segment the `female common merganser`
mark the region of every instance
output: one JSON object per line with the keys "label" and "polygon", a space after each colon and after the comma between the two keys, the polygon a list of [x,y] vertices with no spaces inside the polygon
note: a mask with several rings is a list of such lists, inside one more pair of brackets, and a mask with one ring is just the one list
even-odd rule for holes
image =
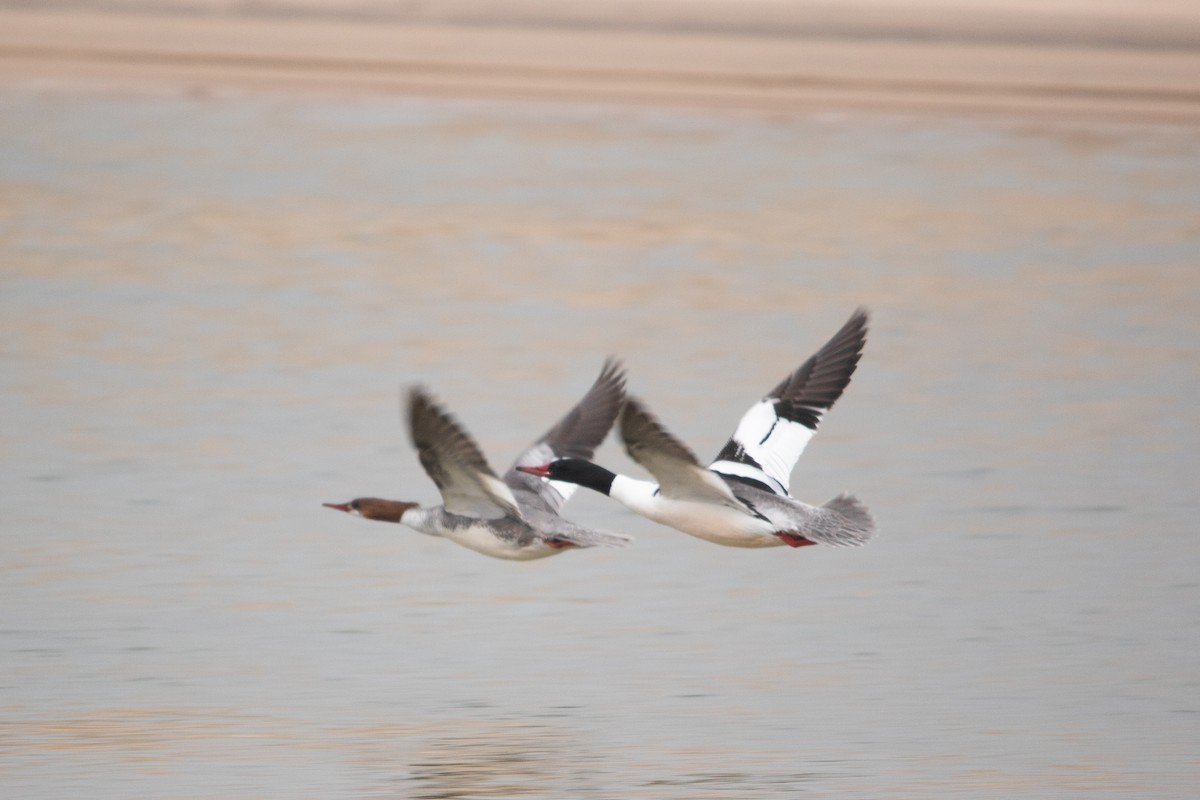
{"label": "female common merganser", "polygon": [[519,470],[548,479],[571,482],[608,495],[635,512],[657,522],[717,544],[737,547],[802,546],[815,544],[862,545],[875,533],[875,522],[869,510],[856,498],[845,493],[816,508],[791,497],[788,488],[792,469],[825,414],[846,388],[861,356],[867,332],[868,313],[862,308],[818,351],[743,415],[734,433],[710,467],[703,467],[691,450],[673,436],[637,400],[628,400],[620,416],[620,432],[629,455],[655,477],[658,483],[622,476],[582,458],[565,458]]}
{"label": "female common merganser", "polygon": [[443,506],[421,507],[416,503],[361,497],[342,504],[324,503],[327,507],[371,519],[401,523],[427,535],[440,536],[488,556],[513,560],[531,560],[554,555],[568,548],[599,546],[619,547],[629,544],[630,537],[583,528],[559,516],[560,509],[576,488],[574,484],[542,481],[518,471],[518,467],[540,464],[559,457],[590,458],[611,427],[624,399],[624,373],[619,364],[609,359],[585,397],[520,457],[502,480],[495,475],[471,436],[421,388],[411,390],[408,400],[408,416],[411,435],[421,463],[442,494]]}

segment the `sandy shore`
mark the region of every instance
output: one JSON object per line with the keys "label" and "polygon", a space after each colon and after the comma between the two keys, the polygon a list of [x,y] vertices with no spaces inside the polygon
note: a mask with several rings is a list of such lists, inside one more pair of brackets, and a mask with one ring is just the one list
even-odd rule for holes
{"label": "sandy shore", "polygon": [[863,108],[876,110],[1098,117],[1143,121],[1200,122],[1200,5],[1172,0],[1026,3],[983,0],[968,5],[926,0],[915,5],[889,0],[832,5],[755,0],[747,3],[657,0],[617,11],[578,3],[484,3],[461,0],[403,8],[362,0],[288,0],[259,4],[203,0],[161,0],[155,3],[63,2],[32,9],[21,3],[0,4],[0,80],[143,82],[198,87],[241,85],[758,108],[783,111]]}

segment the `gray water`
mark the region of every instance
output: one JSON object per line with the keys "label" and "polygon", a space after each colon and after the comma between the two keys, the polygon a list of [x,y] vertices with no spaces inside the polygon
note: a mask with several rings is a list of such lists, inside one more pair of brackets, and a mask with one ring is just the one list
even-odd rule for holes
{"label": "gray water", "polygon": [[[789,798],[1192,797],[1200,777],[1200,589],[1197,574],[1200,322],[1200,139],[1190,129],[845,116],[780,116],[259,93],[124,92],[29,86],[0,91],[0,263],[2,316],[0,788],[6,797]],[[850,489],[874,509],[880,536],[864,549],[728,550],[658,527],[584,491],[567,507],[572,519],[638,537],[628,551],[580,551],[533,563],[500,562],[405,529],[334,514],[319,504],[367,494],[436,502],[398,416],[401,387],[424,382],[463,420],[498,469],[580,397],[610,352],[625,358],[632,390],[703,457],[715,454],[743,410],[821,344],[860,303],[874,312],[861,369],[795,470],[792,491],[812,503]],[[640,473],[610,440],[597,460]]]}

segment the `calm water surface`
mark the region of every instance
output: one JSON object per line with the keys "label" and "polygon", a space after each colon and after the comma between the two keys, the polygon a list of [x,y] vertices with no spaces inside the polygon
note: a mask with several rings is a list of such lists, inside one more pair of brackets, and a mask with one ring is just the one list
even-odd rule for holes
{"label": "calm water surface", "polygon": [[[140,94],[27,86],[0,91],[1,396],[0,787],[10,797],[782,798],[1191,797],[1200,778],[1200,604],[1197,471],[1200,435],[1200,140],[1194,131],[1110,125],[1051,126],[902,118],[710,116],[686,112],[255,94]],[[743,409],[824,341],[860,303],[875,317],[861,369],[795,471],[792,490],[814,503],[850,489],[872,505],[882,532],[868,548],[737,551],[690,539],[581,492],[568,508],[573,518],[639,538],[627,552],[576,552],[526,565],[502,562],[400,528],[332,514],[319,504],[365,494],[434,502],[397,414],[400,387],[427,382],[501,467],[580,396],[609,352],[625,357],[632,386],[702,456],[715,454]],[[599,460],[637,471],[611,441]]]}

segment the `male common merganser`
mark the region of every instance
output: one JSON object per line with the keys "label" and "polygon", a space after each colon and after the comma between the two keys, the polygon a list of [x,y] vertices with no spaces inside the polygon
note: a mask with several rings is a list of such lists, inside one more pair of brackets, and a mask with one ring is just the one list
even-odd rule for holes
{"label": "male common merganser", "polygon": [[620,432],[629,455],[655,477],[658,483],[622,476],[582,458],[562,458],[542,465],[517,469],[548,479],[571,482],[608,495],[635,512],[657,522],[711,542],[736,547],[802,546],[815,544],[862,545],[876,531],[873,516],[858,499],[845,493],[816,508],[791,497],[788,488],[792,469],[825,414],[846,388],[861,356],[867,332],[868,313],[860,307],[844,326],[819,350],[744,414],[734,433],[710,467],[704,468],[690,449],[674,437],[637,400],[627,400],[620,419]]}
{"label": "male common merganser", "polygon": [[471,436],[421,388],[412,389],[408,398],[409,429],[423,467],[440,491],[444,505],[434,507],[377,498],[358,498],[345,503],[324,503],[326,507],[371,519],[401,523],[427,535],[440,536],[488,556],[513,560],[531,560],[554,555],[568,548],[599,546],[620,547],[629,544],[631,537],[583,528],[559,516],[560,509],[576,488],[574,484],[542,481],[518,471],[518,467],[540,464],[559,457],[590,458],[611,427],[624,399],[624,375],[621,366],[610,358],[584,398],[518,458],[502,480],[495,475]]}

